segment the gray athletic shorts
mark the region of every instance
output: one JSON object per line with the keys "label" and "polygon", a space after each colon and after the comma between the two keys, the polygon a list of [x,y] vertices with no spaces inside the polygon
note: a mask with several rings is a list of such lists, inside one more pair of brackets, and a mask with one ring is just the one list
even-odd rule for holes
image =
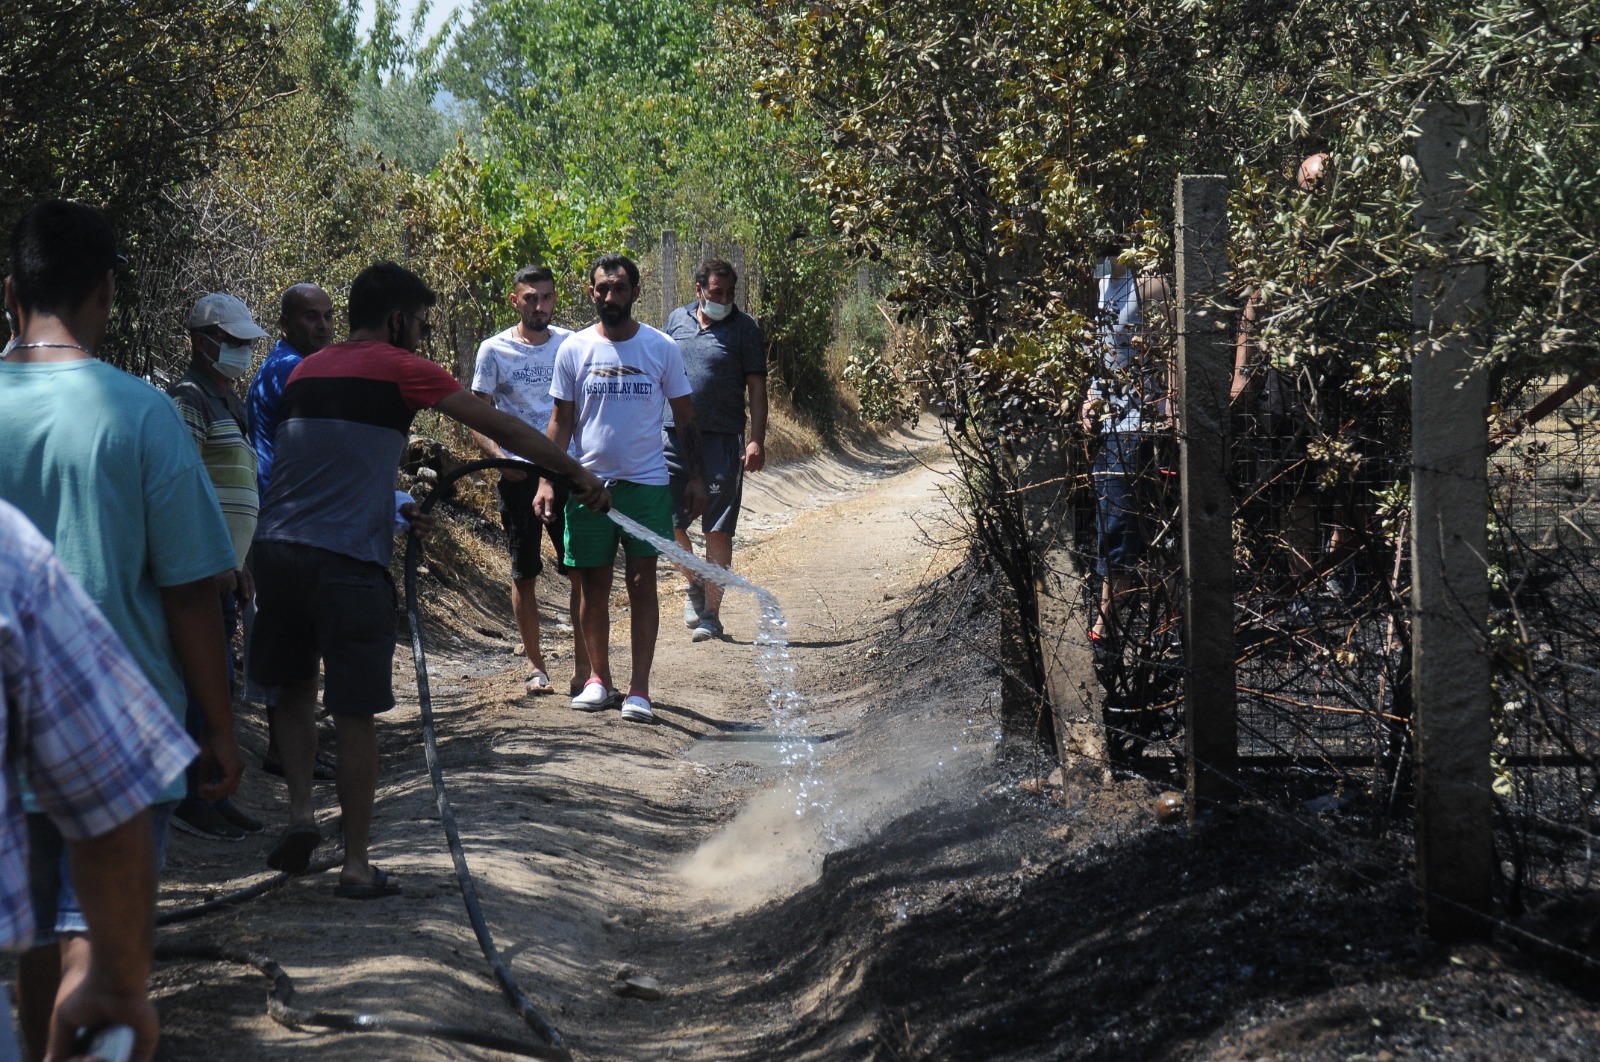
{"label": "gray athletic shorts", "polygon": [[[744,439],[740,433],[700,433],[702,444],[704,473],[709,494],[709,501],[701,523],[703,532],[735,533],[742,499],[742,486]],[[688,481],[675,428],[666,428],[664,444],[673,506],[673,527],[687,530],[691,525],[684,496]]]}

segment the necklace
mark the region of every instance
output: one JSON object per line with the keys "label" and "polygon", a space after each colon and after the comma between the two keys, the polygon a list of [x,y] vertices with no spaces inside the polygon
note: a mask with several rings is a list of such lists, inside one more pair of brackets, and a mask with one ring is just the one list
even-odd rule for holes
{"label": "necklace", "polygon": [[15,344],[9,349],[16,350],[48,348],[75,349],[87,355],[92,356],[92,352],[80,344],[64,342],[32,342]]}

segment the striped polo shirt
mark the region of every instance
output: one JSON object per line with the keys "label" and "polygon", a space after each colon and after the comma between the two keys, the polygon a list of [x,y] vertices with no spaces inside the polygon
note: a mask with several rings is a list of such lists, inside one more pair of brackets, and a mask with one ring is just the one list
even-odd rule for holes
{"label": "striped polo shirt", "polygon": [[234,393],[194,366],[168,390],[198,446],[203,464],[214,488],[235,552],[235,567],[242,567],[256,528],[259,504],[256,455],[246,435],[243,405]]}
{"label": "striped polo shirt", "polygon": [[272,474],[263,503],[257,538],[316,547],[387,566],[393,546],[395,480],[414,414],[462,389],[458,381],[444,368],[416,354],[381,342],[350,342],[333,345],[301,362],[291,375],[281,403]]}

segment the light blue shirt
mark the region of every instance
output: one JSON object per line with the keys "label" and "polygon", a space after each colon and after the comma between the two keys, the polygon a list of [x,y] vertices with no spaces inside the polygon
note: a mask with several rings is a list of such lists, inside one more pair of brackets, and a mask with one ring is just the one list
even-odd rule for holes
{"label": "light blue shirt", "polygon": [[[183,682],[159,592],[233,569],[235,553],[215,495],[188,430],[171,399],[143,381],[93,358],[63,362],[0,365],[0,497],[19,508],[54,546],[61,562],[103,612],[165,704],[180,721],[187,706]],[[162,799],[180,799],[185,787],[180,776]]]}

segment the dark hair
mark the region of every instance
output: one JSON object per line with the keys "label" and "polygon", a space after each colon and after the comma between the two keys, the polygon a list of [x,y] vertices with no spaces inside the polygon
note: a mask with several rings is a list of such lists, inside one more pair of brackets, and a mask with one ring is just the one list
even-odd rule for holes
{"label": "dark hair", "polygon": [[16,223],[12,234],[10,272],[17,301],[24,310],[59,314],[81,306],[103,282],[107,271],[114,268],[120,260],[114,232],[102,214],[89,206],[58,199],[37,203]]}
{"label": "dark hair", "polygon": [[420,277],[396,263],[380,262],[365,269],[352,281],[348,305],[349,329],[353,331],[381,326],[391,314],[397,311],[412,312],[434,306],[437,300],[436,295]]}
{"label": "dark hair", "polygon": [[615,271],[619,269],[625,272],[629,279],[631,286],[637,288],[640,283],[640,274],[637,266],[628,256],[618,253],[608,253],[597,258],[590,266],[588,277],[592,285],[596,271]]}
{"label": "dark hair", "polygon": [[512,284],[513,288],[519,285],[531,285],[537,282],[547,282],[554,283],[554,276],[552,271],[548,266],[540,265],[528,265],[519,269],[514,276]]}
{"label": "dark hair", "polygon": [[694,274],[694,283],[704,290],[713,276],[727,277],[733,285],[737,285],[738,275],[732,264],[722,259],[710,258],[701,261]]}

